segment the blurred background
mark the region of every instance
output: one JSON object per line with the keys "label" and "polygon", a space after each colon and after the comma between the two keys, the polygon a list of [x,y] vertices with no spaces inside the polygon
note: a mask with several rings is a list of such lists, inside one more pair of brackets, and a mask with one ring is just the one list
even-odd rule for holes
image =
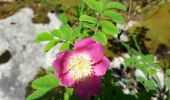
{"label": "blurred background", "polygon": [[[44,69],[51,65],[51,62],[55,55],[58,51],[58,47],[54,48],[45,54],[43,50],[43,44],[40,45],[35,43],[35,38],[38,33],[43,32],[48,32],[60,27],[63,21],[63,13],[68,19],[68,23],[72,26],[77,25],[79,21],[78,19],[79,17],[78,13],[80,2],[80,0],[0,0],[0,100],[24,100],[31,90],[29,85],[32,79],[33,79],[44,74]],[[170,66],[169,62],[170,58],[170,0],[116,0],[121,2],[128,7],[128,11],[122,12],[121,13],[125,20],[125,24],[116,26],[120,28],[119,29],[124,31],[129,34],[127,34],[128,39],[130,39],[132,33],[136,35],[140,41],[139,45],[145,54],[150,53],[157,55],[161,62],[163,70]],[[105,55],[111,59],[116,56],[121,54],[119,46],[113,46],[114,43],[109,43],[105,49]],[[127,39],[122,37],[125,42]],[[88,8],[84,10],[88,12]]]}

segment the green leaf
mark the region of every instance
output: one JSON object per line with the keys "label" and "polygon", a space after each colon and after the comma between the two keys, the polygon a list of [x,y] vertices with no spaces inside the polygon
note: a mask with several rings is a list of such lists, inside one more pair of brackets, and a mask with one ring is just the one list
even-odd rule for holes
{"label": "green leaf", "polygon": [[73,93],[73,88],[66,88],[66,93],[71,96]]}
{"label": "green leaf", "polygon": [[137,82],[141,82],[141,83],[145,81],[146,79],[143,77],[140,76],[136,77]]}
{"label": "green leaf", "polygon": [[148,63],[153,63],[154,61],[154,56],[152,55],[147,55],[143,56],[140,60],[140,61]]}
{"label": "green leaf", "polygon": [[151,76],[155,76],[157,72],[157,70],[153,67],[147,67],[148,71],[148,74]]}
{"label": "green leaf", "polygon": [[64,23],[62,24],[67,24],[68,23],[68,19],[64,13],[60,14],[59,15],[59,19]]}
{"label": "green leaf", "polygon": [[47,32],[43,32],[43,33],[38,34],[36,38],[36,42],[39,43],[43,41],[48,41],[53,39],[53,36]]}
{"label": "green leaf", "polygon": [[170,78],[168,78],[166,84],[169,90],[170,90]]}
{"label": "green leaf", "polygon": [[144,83],[146,87],[150,90],[152,90],[156,88],[155,85],[155,83],[151,80],[146,80]]}
{"label": "green leaf", "polygon": [[43,77],[41,77],[37,79],[32,82],[32,87],[37,90],[46,91],[47,92],[55,87],[57,87],[59,85],[59,81],[57,79],[55,75],[47,75]]}
{"label": "green leaf", "polygon": [[170,69],[167,69],[166,71],[166,75],[170,76]]}
{"label": "green leaf", "polygon": [[75,27],[73,31],[74,31],[73,34],[74,32],[73,36],[74,34],[74,39],[76,39],[79,35],[81,33],[82,25],[81,24],[77,27]]}
{"label": "green leaf", "polygon": [[96,10],[96,11],[101,13],[103,9],[103,4],[102,3],[95,0],[83,0],[89,7],[95,10]]}
{"label": "green leaf", "polygon": [[55,45],[60,41],[55,39],[53,40],[52,40],[45,46],[44,51],[47,52],[55,46]]}
{"label": "green leaf", "polygon": [[46,69],[47,74],[53,74],[54,76],[54,68],[53,70],[52,66],[49,66],[47,70]]}
{"label": "green leaf", "polygon": [[107,38],[105,34],[101,32],[96,32],[93,36],[93,37],[95,40],[100,42],[105,45],[107,44]]}
{"label": "green leaf", "polygon": [[72,41],[73,37],[72,38],[73,34],[72,36],[73,32],[72,28],[68,25],[64,25],[59,29],[61,30],[63,34],[62,38],[65,40]]}
{"label": "green leaf", "polygon": [[55,29],[50,33],[54,36],[60,38],[62,38],[62,33],[59,29]]}
{"label": "green leaf", "polygon": [[95,24],[83,22],[82,24],[84,28],[95,28],[96,25]]}
{"label": "green leaf", "polygon": [[118,2],[111,2],[106,5],[106,9],[116,9],[123,10],[127,10],[126,6],[125,6],[122,4]]}
{"label": "green leaf", "polygon": [[115,25],[108,21],[101,21],[100,25],[102,26],[102,30],[106,33],[110,35],[114,35],[113,36],[118,34],[119,32],[119,31],[115,26]]}
{"label": "green leaf", "polygon": [[117,12],[111,11],[105,11],[103,14],[103,16],[110,18],[115,22],[121,24],[123,24],[124,20],[123,20],[122,16],[120,16]]}
{"label": "green leaf", "polygon": [[86,15],[81,15],[79,19],[81,21],[83,21],[96,24],[98,21],[95,17],[93,17]]}
{"label": "green leaf", "polygon": [[39,91],[35,91],[25,99],[28,100],[35,100],[41,97],[45,94],[46,94],[46,91],[37,90]]}
{"label": "green leaf", "polygon": [[88,32],[90,31],[84,30],[82,34],[79,35],[78,39],[82,39],[89,36]]}
{"label": "green leaf", "polygon": [[69,49],[70,43],[68,42],[66,42],[62,44],[60,48],[60,51],[64,51],[68,49]]}
{"label": "green leaf", "polygon": [[131,66],[131,64],[136,62],[137,60],[136,56],[132,56],[132,57],[125,59],[125,65],[128,66],[126,67]]}
{"label": "green leaf", "polygon": [[69,95],[66,93],[64,93],[64,100],[69,100]]}

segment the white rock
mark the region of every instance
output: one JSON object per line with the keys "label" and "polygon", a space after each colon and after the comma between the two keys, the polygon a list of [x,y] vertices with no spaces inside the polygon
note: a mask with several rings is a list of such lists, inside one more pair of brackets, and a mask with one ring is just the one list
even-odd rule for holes
{"label": "white rock", "polygon": [[[47,31],[47,32],[60,27],[61,23],[58,19],[55,14],[51,13],[48,14],[49,17],[51,21],[49,24],[36,24],[32,23],[33,11],[29,8],[24,8],[12,16],[9,17],[5,19],[0,20],[0,56],[4,51],[8,50],[11,54],[12,56],[7,63],[0,64],[0,100],[25,100],[25,89],[27,85],[28,82],[32,80],[32,79],[35,75],[40,67],[44,67],[45,68],[51,65],[52,60],[55,56],[58,51],[58,47],[55,48],[48,53],[48,57],[44,52],[43,49],[43,45],[36,44],[35,42],[35,38],[38,33],[42,32]],[[13,23],[15,24],[10,24]]]}
{"label": "white rock", "polygon": [[120,68],[121,64],[125,63],[124,62],[124,58],[122,57],[115,57],[111,63],[110,69],[111,68],[121,69]]}

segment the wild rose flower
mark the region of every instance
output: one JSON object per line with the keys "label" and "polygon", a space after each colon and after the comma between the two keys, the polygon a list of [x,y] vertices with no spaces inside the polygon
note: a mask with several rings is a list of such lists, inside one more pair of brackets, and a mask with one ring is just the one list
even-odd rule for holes
{"label": "wild rose flower", "polygon": [[74,87],[76,94],[82,97],[82,99],[84,99],[89,96],[94,96],[99,92],[101,88],[101,84],[100,79],[106,72],[110,64],[109,65],[109,60],[104,56],[103,52],[103,48],[101,43],[95,41],[93,38],[89,37],[78,41],[77,40],[74,46],[74,50],[72,51],[68,50],[63,52],[61,52],[56,55],[56,59],[53,61],[52,65],[55,71],[55,75],[57,76],[61,83],[61,85],[69,87]]}

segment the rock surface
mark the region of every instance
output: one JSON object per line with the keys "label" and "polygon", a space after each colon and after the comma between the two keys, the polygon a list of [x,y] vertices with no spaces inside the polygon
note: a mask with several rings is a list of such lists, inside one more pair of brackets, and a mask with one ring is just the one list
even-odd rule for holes
{"label": "rock surface", "polygon": [[45,67],[49,66],[52,59],[57,51],[57,47],[52,50],[47,54],[44,53],[42,45],[39,45],[34,42],[35,37],[38,33],[46,31],[50,31],[53,29],[58,28],[62,24],[61,23],[58,19],[53,13],[49,13],[48,15],[51,21],[49,24],[34,24],[32,23],[33,11],[29,8],[24,8],[12,16],[9,17],[0,21],[0,100],[25,100],[25,86],[26,88],[28,82],[31,81],[40,67]]}

